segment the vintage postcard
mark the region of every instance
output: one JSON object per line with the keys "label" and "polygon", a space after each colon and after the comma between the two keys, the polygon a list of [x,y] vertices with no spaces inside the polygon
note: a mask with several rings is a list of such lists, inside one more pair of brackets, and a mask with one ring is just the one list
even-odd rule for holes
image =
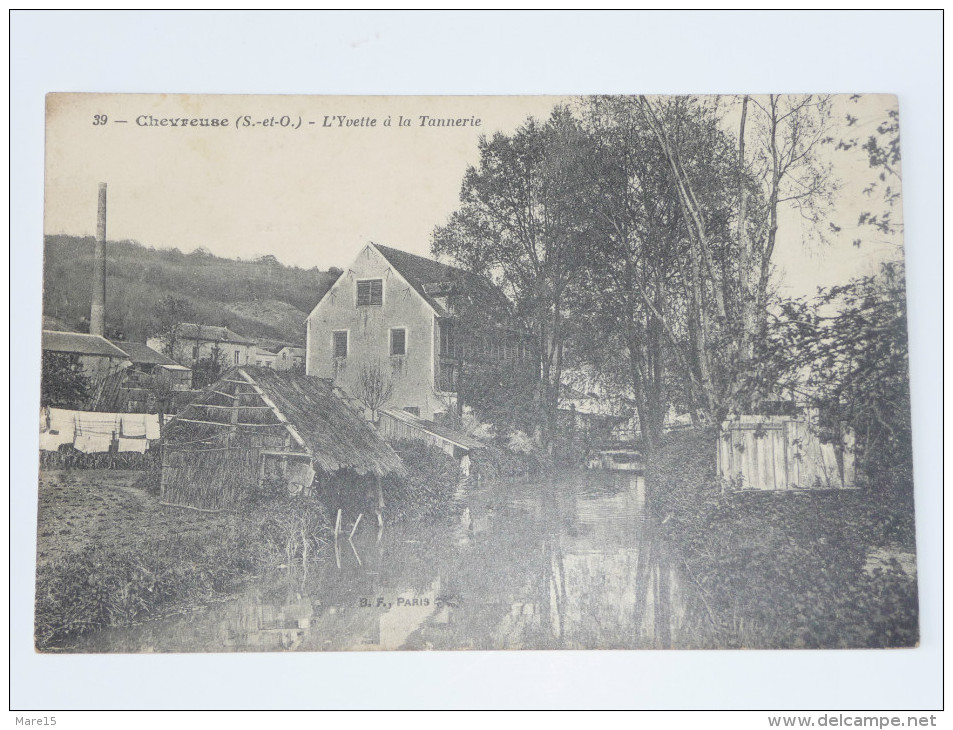
{"label": "vintage postcard", "polygon": [[47,96],[43,319],[35,627],[36,651],[85,653],[515,649],[801,649],[914,647],[919,639],[898,101],[890,95],[375,97],[53,94]]}

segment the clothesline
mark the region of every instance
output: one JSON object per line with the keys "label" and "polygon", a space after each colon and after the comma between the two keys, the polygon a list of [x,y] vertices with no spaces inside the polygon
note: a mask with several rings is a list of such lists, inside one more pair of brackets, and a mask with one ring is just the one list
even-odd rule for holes
{"label": "clothesline", "polygon": [[83,453],[99,453],[112,451],[115,443],[115,451],[144,453],[149,447],[149,442],[157,440],[160,434],[159,414],[105,413],[53,408],[43,408],[40,415],[40,450],[57,451],[62,444],[70,444]]}

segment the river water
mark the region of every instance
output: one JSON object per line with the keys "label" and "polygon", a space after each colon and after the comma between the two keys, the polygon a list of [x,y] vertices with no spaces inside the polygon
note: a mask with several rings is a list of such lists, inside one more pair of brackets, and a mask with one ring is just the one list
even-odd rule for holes
{"label": "river water", "polygon": [[342,539],[324,549],[321,561],[312,563],[307,572],[286,568],[257,581],[233,599],[204,609],[124,628],[103,630],[87,636],[71,650],[86,652],[286,651],[433,649],[689,648],[711,646],[704,612],[678,560],[659,540],[655,524],[646,512],[644,479],[629,472],[585,471],[548,478],[466,485],[459,493],[460,511],[452,518],[378,528],[374,520],[361,520],[350,540],[351,520],[345,517]]}

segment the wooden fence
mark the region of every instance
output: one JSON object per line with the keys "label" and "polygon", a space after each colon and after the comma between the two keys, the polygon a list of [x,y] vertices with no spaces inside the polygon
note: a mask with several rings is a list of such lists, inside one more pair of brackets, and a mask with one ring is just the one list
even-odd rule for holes
{"label": "wooden fence", "polygon": [[722,423],[717,455],[718,474],[729,489],[778,491],[785,490],[838,489],[855,487],[855,476],[852,433],[847,432],[839,443],[823,443],[820,437],[815,410],[801,416],[734,416]]}

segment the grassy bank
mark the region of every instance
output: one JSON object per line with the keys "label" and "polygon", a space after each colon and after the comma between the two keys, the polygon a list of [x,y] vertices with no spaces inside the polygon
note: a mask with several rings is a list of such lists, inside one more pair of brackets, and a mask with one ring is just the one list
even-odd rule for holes
{"label": "grassy bank", "polygon": [[148,481],[140,471],[89,470],[85,471],[44,472],[40,480],[35,639],[39,651],[53,650],[90,631],[103,627],[126,625],[212,601],[234,592],[251,576],[280,565],[292,568],[306,558],[321,555],[330,526],[325,509],[315,500],[274,497],[235,513],[208,514],[163,506],[147,491]]}
{"label": "grassy bank", "polygon": [[654,502],[667,541],[682,559],[684,573],[700,594],[719,639],[726,646],[760,648],[823,648],[912,646],[918,641],[918,609],[915,573],[910,560],[915,551],[911,518],[875,497],[876,490],[865,489],[836,492],[748,492],[723,495],[714,470],[715,435],[695,432],[670,435],[648,474]]}

